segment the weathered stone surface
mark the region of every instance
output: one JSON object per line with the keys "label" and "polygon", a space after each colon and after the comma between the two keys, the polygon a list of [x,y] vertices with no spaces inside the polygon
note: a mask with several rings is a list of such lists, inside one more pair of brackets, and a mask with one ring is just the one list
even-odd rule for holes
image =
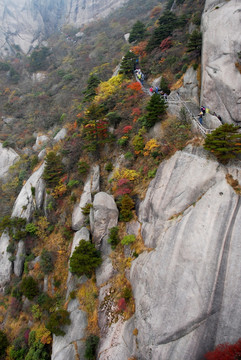
{"label": "weathered stone surface", "polygon": [[117,226],[118,220],[118,210],[115,202],[112,196],[107,194],[108,193],[100,192],[97,195],[96,193],[90,215],[90,223],[92,235],[97,248],[100,249],[102,256],[102,263],[96,271],[96,279],[98,286],[99,286],[107,281],[113,276],[115,272],[113,268],[111,260],[109,257],[111,250],[111,246],[107,242],[109,235],[109,231],[112,227]]}
{"label": "weathered stone surface", "polygon": [[23,240],[20,240],[18,244],[16,256],[16,258],[14,262],[14,274],[19,277],[22,275],[23,271],[23,267],[26,254],[25,244]]}
{"label": "weathered stone surface", "polygon": [[[190,148],[185,151],[176,153],[173,157],[159,167],[156,178],[151,183],[145,199],[141,205],[140,220],[143,224],[143,237],[146,245],[155,247],[155,251],[142,253],[133,263],[130,276],[136,305],[135,326],[138,330],[137,340],[138,344],[135,355],[140,360],[170,359],[175,360],[199,360],[218,343],[237,341],[241,330],[238,313],[241,305],[239,290],[240,277],[239,264],[241,256],[240,236],[241,218],[241,200],[225,179],[227,170],[216,162],[205,159],[204,152]],[[240,182],[240,167],[236,174]]]}
{"label": "weathered stone surface", "polygon": [[[82,25],[106,16],[112,11],[123,4],[128,0],[54,0],[37,1],[31,0],[16,0],[5,2],[7,1],[0,0],[0,7],[1,26],[0,35],[0,53],[4,56],[8,56],[16,53],[17,51],[14,45],[18,45],[23,52],[27,54],[32,49],[41,44],[46,47],[45,37],[59,30],[63,24],[70,24],[78,28]],[[33,80],[39,81],[39,76]]]}
{"label": "weathered stone surface", "polygon": [[124,4],[128,0],[91,0],[85,1],[81,0],[76,0],[72,1],[68,0],[67,3],[67,15],[66,13],[67,22],[73,25],[78,26],[101,18],[107,16],[110,12]]}
{"label": "weathered stone surface", "polygon": [[66,128],[62,128],[56,135],[54,138],[54,141],[58,142],[58,141],[62,140],[66,137],[67,133],[67,129]]}
{"label": "weathered stone surface", "polygon": [[33,148],[35,151],[40,150],[43,146],[47,144],[49,140],[49,137],[45,135],[39,135],[38,137],[37,135],[35,146],[34,144]]}
{"label": "weathered stone surface", "polygon": [[[73,275],[69,270],[68,275],[67,282],[67,286],[66,299],[68,298],[71,291],[75,290],[76,286],[86,281],[88,277],[84,276],[78,277],[75,275]],[[83,227],[83,228],[75,233],[72,244],[70,257],[71,257],[75,249],[79,244],[80,240],[90,241],[90,234],[87,228]]]}
{"label": "weathered stone surface", "polygon": [[79,204],[75,205],[72,216],[72,229],[74,230],[78,230],[83,226],[87,216],[82,213],[82,207],[89,203],[92,203],[92,194],[93,194],[99,191],[99,167],[100,166],[96,165],[91,170],[90,176],[88,178],[85,184],[82,195],[81,196]]}
{"label": "weathered stone surface", "polygon": [[134,341],[132,335],[134,328],[132,318],[126,322],[120,320],[116,323],[112,324],[109,328],[106,336],[101,339],[98,360],[124,360],[129,359],[133,355]]}
{"label": "weathered stone surface", "polygon": [[[68,306],[68,310],[70,313],[71,324],[62,328],[67,333],[63,336],[58,336],[58,337],[54,335],[53,339],[52,352],[51,360],[60,360],[75,359],[76,357],[80,359],[84,359],[84,355],[85,341],[84,342],[85,335],[85,331],[87,324],[87,318],[86,313],[79,309],[79,303],[77,299],[71,300]],[[76,348],[74,347],[76,342]]]}
{"label": "weathered stone surface", "polygon": [[211,129],[215,129],[223,124],[221,122],[216,116],[214,116],[208,113],[207,112],[203,118],[203,123],[204,127]]}
{"label": "weathered stone surface", "polygon": [[46,154],[46,149],[44,149],[40,151],[38,155],[38,160],[43,160]]}
{"label": "weathered stone surface", "polygon": [[236,30],[241,27],[241,21],[240,2],[235,0],[226,1],[218,0],[206,0],[205,8],[202,19],[203,44],[202,55],[202,87],[201,100],[202,104],[208,107],[222,117],[223,121],[227,123],[240,122],[241,120],[240,106],[241,100],[241,75],[235,64],[238,60],[238,53],[240,50],[240,32]]}
{"label": "weathered stone surface", "polygon": [[0,240],[0,291],[2,291],[3,290],[5,285],[10,281],[10,278],[12,270],[12,265],[11,261],[8,260],[10,256],[10,253],[7,252],[7,248],[9,244],[9,239],[10,241],[9,235],[5,232],[4,232],[1,237]]}
{"label": "weathered stone surface", "polygon": [[194,70],[192,66],[188,68],[184,76],[183,81],[183,86],[178,89],[180,95],[183,100],[190,100],[199,105],[199,99],[198,86],[197,75],[197,71]]}
{"label": "weathered stone surface", "polygon": [[[43,173],[44,169],[44,164],[42,164],[39,169],[34,172],[27,181],[20,192],[15,202],[12,213],[12,217],[19,217],[26,218],[29,222],[36,207],[38,210],[42,205],[44,200],[45,190],[45,186],[44,182],[41,177]],[[35,196],[33,196],[31,189],[33,186],[35,189]]]}
{"label": "weathered stone surface", "polygon": [[9,169],[19,158],[19,156],[13,149],[9,148],[3,148],[2,143],[0,143],[0,177],[1,179],[6,178]]}
{"label": "weathered stone surface", "polygon": [[93,205],[93,209],[91,209],[92,214],[91,223],[90,222],[91,227],[91,231],[93,235],[93,239],[98,248],[101,244],[101,243],[104,238],[108,236],[108,230],[113,227],[117,225],[118,219],[118,210],[115,202],[112,196],[104,192],[100,192],[95,195]]}
{"label": "weathered stone surface", "polygon": [[[156,232],[160,233],[163,229],[166,221],[177,214],[182,212],[189,206],[196,202],[199,197],[203,194],[212,186],[215,181],[216,176],[220,176],[218,170],[219,164],[215,162],[208,161],[205,155],[200,149],[194,150],[189,146],[185,152],[178,152],[169,160],[162,163],[158,169],[156,176],[151,182],[146,195],[145,200],[141,203],[139,211],[139,220],[142,224],[142,235],[145,240],[146,245],[151,247],[156,245]],[[197,151],[199,156],[194,155],[192,151]],[[162,211],[159,209],[165,209]]]}

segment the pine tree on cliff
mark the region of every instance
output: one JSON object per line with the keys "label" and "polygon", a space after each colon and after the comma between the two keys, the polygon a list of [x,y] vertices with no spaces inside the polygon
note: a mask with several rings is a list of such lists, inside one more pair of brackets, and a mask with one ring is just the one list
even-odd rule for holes
{"label": "pine tree on cliff", "polygon": [[202,43],[202,33],[197,30],[194,30],[190,36],[189,39],[187,46],[188,48],[187,52],[195,52],[196,55],[199,56],[201,55]]}
{"label": "pine tree on cliff", "polygon": [[150,52],[155,48],[159,46],[164,39],[171,35],[172,35],[173,30],[178,26],[178,19],[175,14],[168,10],[166,10],[160,18],[159,21],[159,26],[160,27],[156,28],[149,41],[146,48],[147,51]]}
{"label": "pine tree on cliff", "polygon": [[120,66],[120,70],[119,72],[120,74],[124,74],[128,76],[132,75],[134,70],[134,65],[137,58],[135,54],[130,51],[128,51],[124,57],[122,61]]}
{"label": "pine tree on cliff", "polygon": [[146,31],[145,26],[142,22],[138,20],[133,26],[131,31],[130,33],[129,42],[131,43],[135,41],[139,41],[144,39]]}
{"label": "pine tree on cliff", "polygon": [[149,128],[153,126],[158,121],[160,121],[162,116],[166,111],[167,106],[164,99],[160,95],[155,93],[156,94],[153,94],[146,108],[148,112],[146,117],[145,126]]}
{"label": "pine tree on cliff", "polygon": [[227,163],[231,159],[235,158],[237,155],[241,153],[241,134],[238,133],[239,127],[232,124],[225,124],[215,129],[212,133],[207,135],[204,146],[205,149],[213,153],[221,163]]}
{"label": "pine tree on cliff", "polygon": [[96,95],[96,89],[98,85],[99,85],[101,81],[100,80],[97,76],[96,74],[91,74],[87,82],[87,87],[85,91],[83,92],[85,96],[84,97],[83,101],[86,102],[88,102],[92,100]]}
{"label": "pine tree on cliff", "polygon": [[55,153],[56,152],[50,151],[46,157],[46,163],[43,175],[43,179],[45,180],[48,187],[52,188],[56,186],[59,182],[60,179],[63,174],[63,164],[62,164],[60,156]]}

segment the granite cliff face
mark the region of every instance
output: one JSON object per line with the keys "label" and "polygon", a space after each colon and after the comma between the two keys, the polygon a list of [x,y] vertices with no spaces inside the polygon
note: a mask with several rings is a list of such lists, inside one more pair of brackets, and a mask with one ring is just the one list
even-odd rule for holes
{"label": "granite cliff face", "polygon": [[20,50],[27,54],[30,50],[38,45],[53,32],[58,30],[64,24],[69,24],[78,27],[84,24],[105,16],[115,9],[123,4],[127,0],[120,0],[116,1],[112,0],[57,0],[53,1],[49,0],[42,0],[38,1],[34,0],[0,0],[0,17],[1,21],[0,36],[0,55],[6,56]]}
{"label": "granite cliff face", "polygon": [[207,0],[202,19],[203,44],[202,55],[202,87],[201,102],[221,116],[226,123],[237,123],[241,122],[240,106],[241,102],[241,76],[240,71],[236,65],[240,60],[238,55],[241,51],[240,36],[241,18],[241,6],[239,0],[221,1],[223,0]]}

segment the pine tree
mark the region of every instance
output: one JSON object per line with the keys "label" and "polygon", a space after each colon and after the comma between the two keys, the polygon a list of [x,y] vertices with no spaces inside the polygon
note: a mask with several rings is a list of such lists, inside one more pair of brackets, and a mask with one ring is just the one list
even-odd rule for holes
{"label": "pine tree", "polygon": [[138,20],[133,26],[131,31],[130,33],[129,42],[131,43],[135,41],[140,41],[144,39],[146,31],[145,26],[142,22]]}
{"label": "pine tree", "polygon": [[134,65],[137,58],[135,54],[130,51],[128,51],[122,60],[120,67],[120,71],[119,72],[120,74],[124,74],[128,76],[129,76],[133,73],[134,69]]}
{"label": "pine tree", "polygon": [[87,84],[88,84],[86,89],[83,93],[85,94],[83,101],[86,102],[88,102],[92,100],[96,95],[96,89],[99,84],[100,84],[100,80],[97,76],[96,74],[91,74],[87,82]]}
{"label": "pine tree", "polygon": [[207,135],[204,146],[205,149],[213,153],[221,163],[227,163],[231,159],[235,158],[237,154],[241,153],[241,135],[238,131],[239,127],[232,124],[225,124],[215,129],[212,133]]}
{"label": "pine tree", "polygon": [[166,10],[160,18],[159,21],[159,27],[155,29],[154,33],[152,35],[147,45],[146,50],[149,52],[160,45],[163,40],[169,36],[172,35],[173,30],[178,26],[178,19],[175,14],[168,10]]}
{"label": "pine tree", "polygon": [[195,52],[197,56],[199,56],[201,55],[202,41],[202,33],[197,30],[194,30],[190,36],[187,46],[188,48],[187,52]]}
{"label": "pine tree", "polygon": [[63,174],[63,164],[62,164],[60,156],[55,153],[56,152],[50,151],[46,157],[46,163],[43,175],[43,179],[45,180],[48,187],[52,188],[56,186],[59,182],[60,179]]}
{"label": "pine tree", "polygon": [[156,94],[153,94],[146,108],[148,112],[146,118],[145,126],[149,128],[153,126],[155,123],[161,119],[161,117],[166,111],[167,106],[164,99],[160,95],[155,93]]}
{"label": "pine tree", "polygon": [[75,249],[70,259],[70,271],[78,276],[84,275],[90,276],[94,269],[100,265],[102,261],[100,256],[100,252],[95,248],[94,244],[84,240],[80,240],[79,244]]}

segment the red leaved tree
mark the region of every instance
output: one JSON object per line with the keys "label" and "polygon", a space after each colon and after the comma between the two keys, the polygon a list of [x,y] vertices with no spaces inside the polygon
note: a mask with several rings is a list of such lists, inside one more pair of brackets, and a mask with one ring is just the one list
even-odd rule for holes
{"label": "red leaved tree", "polygon": [[163,52],[170,48],[172,45],[172,39],[170,36],[166,38],[161,42],[160,47],[161,51]]}
{"label": "red leaved tree", "polygon": [[210,352],[205,355],[205,359],[208,360],[237,360],[241,359],[241,339],[239,339],[235,344],[231,344],[227,343],[221,344],[216,347],[214,351]]}

